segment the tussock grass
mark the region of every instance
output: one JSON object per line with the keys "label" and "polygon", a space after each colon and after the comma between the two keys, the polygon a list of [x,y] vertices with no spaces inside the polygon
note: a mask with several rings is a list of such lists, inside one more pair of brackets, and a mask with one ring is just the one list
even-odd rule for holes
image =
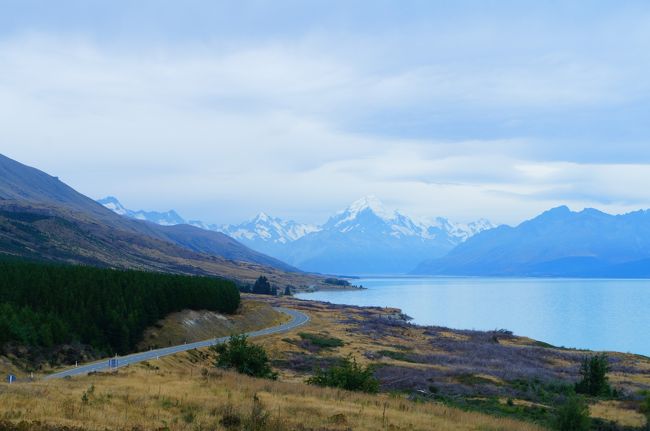
{"label": "tussock grass", "polygon": [[22,421],[41,421],[49,424],[95,430],[140,428],[144,430],[166,428],[173,431],[204,429],[227,430],[248,424],[249,429],[270,430],[377,430],[387,429],[432,430],[469,430],[484,429],[507,430],[541,430],[535,425],[463,411],[437,404],[412,402],[400,397],[384,395],[368,395],[296,383],[276,382],[251,378],[227,371],[208,369],[187,371],[170,364],[161,364],[160,371],[138,366],[110,375],[94,375],[67,380],[3,386],[0,390],[0,417],[15,423]]}

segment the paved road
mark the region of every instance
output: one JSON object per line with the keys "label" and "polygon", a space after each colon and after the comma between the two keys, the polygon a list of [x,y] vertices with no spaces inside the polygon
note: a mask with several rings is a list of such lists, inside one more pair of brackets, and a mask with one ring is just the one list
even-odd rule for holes
{"label": "paved road", "polygon": [[[164,348],[108,359],[80,366],[45,376],[45,380],[60,378],[77,375],[87,374],[93,372],[122,367],[144,361],[156,359],[160,357],[194,349],[211,346],[223,343],[227,341],[230,337],[222,337],[203,341]],[[280,325],[252,332],[246,333],[247,337],[255,337],[285,332],[296,328],[303,325],[309,321],[309,316],[301,312],[295,310],[279,307],[274,307],[275,310],[286,314],[290,316],[291,320]],[[108,363],[113,359],[117,359],[117,366],[112,366]]]}

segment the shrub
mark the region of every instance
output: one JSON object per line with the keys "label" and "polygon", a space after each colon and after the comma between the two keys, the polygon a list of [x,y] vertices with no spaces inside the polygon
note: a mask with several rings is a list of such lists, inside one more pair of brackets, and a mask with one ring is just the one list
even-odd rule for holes
{"label": "shrub", "polygon": [[560,406],[557,411],[555,421],[555,428],[559,431],[586,431],[590,429],[591,424],[591,420],[589,416],[589,410],[587,405],[580,397],[573,396],[566,399],[565,403]]}
{"label": "shrub", "polygon": [[300,333],[298,334],[303,340],[307,340],[313,344],[319,347],[324,348],[331,348],[340,347],[344,345],[343,341],[337,338],[324,336],[310,333]]}
{"label": "shrub", "polygon": [[378,392],[379,386],[379,382],[373,375],[373,369],[369,366],[364,367],[358,364],[353,356],[349,356],[341,360],[340,364],[332,367],[326,370],[320,369],[316,370],[315,375],[307,380],[307,383],[319,386],[335,387],[347,390],[374,393]]}
{"label": "shrub", "polygon": [[219,355],[215,365],[221,368],[231,368],[236,370],[240,373],[255,377],[277,379],[277,373],[273,372],[270,366],[270,362],[267,354],[263,347],[248,343],[246,335],[232,335],[227,343],[221,344],[213,347],[213,350]]}
{"label": "shrub", "polygon": [[589,357],[585,357],[580,368],[580,372],[582,379],[577,383],[575,388],[577,393],[587,394],[593,396],[609,396],[612,392],[608,379],[607,374],[611,369],[609,365],[607,354],[600,354]]}

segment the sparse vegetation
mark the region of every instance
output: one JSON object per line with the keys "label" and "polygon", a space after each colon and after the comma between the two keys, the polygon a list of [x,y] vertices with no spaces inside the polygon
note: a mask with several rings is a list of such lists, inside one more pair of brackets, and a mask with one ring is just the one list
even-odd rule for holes
{"label": "sparse vegetation", "polygon": [[354,357],[350,356],[342,359],[339,364],[331,367],[325,370],[321,369],[317,369],[313,377],[308,379],[307,383],[319,386],[328,387],[334,387],[352,391],[360,391],[370,393],[374,393],[378,392],[379,384],[378,380],[373,375],[373,371],[372,367],[359,365]]}
{"label": "sparse vegetation", "polygon": [[255,377],[277,379],[277,374],[270,368],[270,361],[264,347],[257,345],[248,343],[246,335],[232,335],[227,343],[214,346],[213,349],[218,355],[216,366],[222,368],[230,368],[235,370],[240,373]]}
{"label": "sparse vegetation", "polygon": [[606,354],[597,354],[583,359],[580,369],[581,380],[577,383],[575,388],[577,393],[585,394],[593,396],[608,396],[612,394],[612,390],[609,384],[607,374],[611,369],[608,358]]}
{"label": "sparse vegetation", "polygon": [[408,357],[406,353],[402,351],[386,350],[381,350],[376,352],[378,353],[376,354],[383,356],[396,360],[400,361],[409,362],[415,362],[412,358]]}

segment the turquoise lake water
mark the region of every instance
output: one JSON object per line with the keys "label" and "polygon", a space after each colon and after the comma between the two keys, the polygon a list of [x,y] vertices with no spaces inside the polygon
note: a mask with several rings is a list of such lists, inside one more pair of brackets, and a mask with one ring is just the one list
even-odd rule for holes
{"label": "turquoise lake water", "polygon": [[322,291],[295,295],[300,298],[352,305],[397,307],[410,316],[415,324],[444,326],[453,328],[482,330],[507,329],[518,335],[526,336],[558,346],[637,353],[650,356],[650,280],[551,279],[477,278],[437,278],[365,278],[354,281],[368,289],[353,291]]}

